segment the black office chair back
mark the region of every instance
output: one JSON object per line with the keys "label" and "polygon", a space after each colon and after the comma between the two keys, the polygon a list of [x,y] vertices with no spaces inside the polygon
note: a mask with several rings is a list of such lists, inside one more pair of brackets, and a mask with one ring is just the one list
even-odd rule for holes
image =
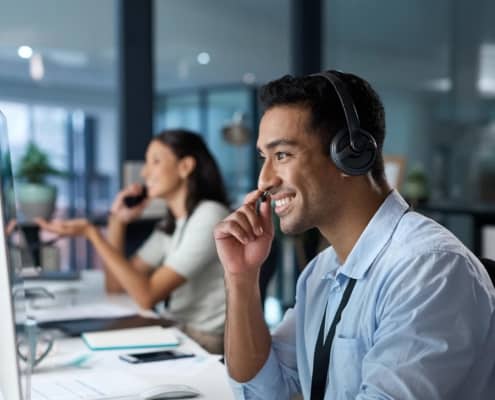
{"label": "black office chair back", "polygon": [[485,258],[480,258],[481,263],[484,265],[490,277],[492,282],[494,285],[495,287],[495,261],[491,259]]}

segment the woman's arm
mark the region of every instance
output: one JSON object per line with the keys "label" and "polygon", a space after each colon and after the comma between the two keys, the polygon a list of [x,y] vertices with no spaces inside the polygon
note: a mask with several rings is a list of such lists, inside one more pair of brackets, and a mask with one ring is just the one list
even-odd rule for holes
{"label": "woman's arm", "polygon": [[[110,214],[107,229],[108,230],[107,237],[109,243],[116,251],[122,255],[124,255],[125,243],[125,237],[127,229],[127,224],[119,219],[114,214]],[[124,291],[124,289],[114,274],[112,274],[108,267],[105,265],[104,271],[105,281],[105,288],[108,293],[119,293]],[[131,260],[131,264],[135,266],[137,270],[142,271],[147,270],[148,266],[140,259],[135,257]]]}
{"label": "woman's arm", "polygon": [[150,276],[149,269],[144,269],[144,261],[137,257],[130,261],[108,241],[107,241],[98,228],[85,219],[61,220],[55,220],[48,222],[42,219],[37,219],[37,222],[41,228],[54,233],[67,236],[84,236],[89,240],[104,263],[105,267],[118,283],[138,304],[141,308],[151,308],[159,301],[166,298],[174,289],[183,284],[187,280],[184,277],[167,267],[162,267]]}
{"label": "woman's arm", "polygon": [[[136,207],[129,208],[125,206],[123,200],[126,195],[135,194],[137,190],[143,190],[141,185],[133,185],[118,193],[112,205],[108,220],[107,233],[107,239],[110,245],[119,253],[123,256],[125,255],[125,239],[128,223],[138,217],[142,212],[146,202]],[[105,288],[108,293],[120,293],[125,290],[117,278],[105,264],[104,274],[105,276]],[[150,266],[143,260],[138,257],[133,257],[130,262],[133,267],[139,272],[150,273]]]}
{"label": "woman's arm", "polygon": [[[118,278],[112,273],[111,273],[109,268],[105,264],[104,272],[105,286],[106,293],[113,294],[126,292],[124,288],[120,283]],[[143,260],[137,256],[133,256],[129,261],[131,265],[135,270],[146,274],[149,276],[151,272],[150,266]]]}
{"label": "woman's arm", "polygon": [[103,260],[108,271],[112,274],[127,293],[137,302],[140,307],[148,309],[153,307],[157,302],[166,298],[176,288],[186,282],[185,278],[166,266],[161,267],[150,276],[148,273],[138,270],[121,254],[114,249],[103,237],[98,229],[91,224],[88,228],[86,236],[91,242],[99,255]]}

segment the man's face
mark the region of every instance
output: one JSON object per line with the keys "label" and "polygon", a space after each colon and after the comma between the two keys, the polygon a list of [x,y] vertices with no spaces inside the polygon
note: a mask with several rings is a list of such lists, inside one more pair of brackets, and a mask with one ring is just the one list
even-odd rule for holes
{"label": "man's face", "polygon": [[258,186],[261,191],[269,190],[275,205],[274,211],[279,216],[282,232],[293,234],[302,232],[313,227],[321,228],[330,222],[334,211],[338,204],[337,188],[341,175],[325,153],[317,134],[312,134],[308,132],[309,111],[301,106],[275,106],[266,112],[261,120],[257,145],[260,155],[264,160],[263,166],[259,176]]}

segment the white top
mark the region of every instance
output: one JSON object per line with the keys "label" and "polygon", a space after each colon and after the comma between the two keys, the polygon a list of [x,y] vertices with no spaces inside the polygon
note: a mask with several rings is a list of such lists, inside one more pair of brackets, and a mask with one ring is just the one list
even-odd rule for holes
{"label": "white top", "polygon": [[223,272],[223,268],[218,258],[213,236],[213,230],[216,224],[228,215],[229,209],[216,201],[201,201],[188,219],[181,219],[176,221],[176,228],[173,234],[169,235],[162,231],[156,229],[138,251],[137,255],[147,263],[154,267],[166,266],[188,279],[185,283],[172,292],[170,299],[168,309],[179,322],[187,323],[197,330],[213,333],[223,333],[225,318],[225,294]]}

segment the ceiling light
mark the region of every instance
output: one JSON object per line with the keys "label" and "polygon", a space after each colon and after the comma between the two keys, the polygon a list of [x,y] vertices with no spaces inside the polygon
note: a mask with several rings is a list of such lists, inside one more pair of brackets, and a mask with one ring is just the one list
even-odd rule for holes
{"label": "ceiling light", "polygon": [[45,71],[44,70],[44,65],[42,56],[38,53],[34,53],[36,54],[33,54],[30,60],[30,75],[33,80],[39,81],[39,80],[43,79]]}
{"label": "ceiling light", "polygon": [[424,83],[423,87],[429,90],[436,92],[449,92],[452,88],[452,82],[450,78],[446,77],[442,78],[438,78],[429,80]]}
{"label": "ceiling light", "polygon": [[495,73],[493,72],[495,67],[495,43],[482,43],[480,50],[479,75],[477,86],[479,91],[484,95],[495,95]]}
{"label": "ceiling light", "polygon": [[197,59],[198,63],[202,65],[205,65],[209,63],[210,61],[210,57],[209,53],[205,52],[202,52],[198,54]]}
{"label": "ceiling light", "polygon": [[246,84],[250,85],[255,83],[256,81],[256,77],[254,73],[248,72],[242,76],[242,81]]}
{"label": "ceiling light", "polygon": [[20,57],[24,59],[28,59],[32,57],[33,52],[32,48],[28,46],[20,46],[17,51],[19,56]]}

